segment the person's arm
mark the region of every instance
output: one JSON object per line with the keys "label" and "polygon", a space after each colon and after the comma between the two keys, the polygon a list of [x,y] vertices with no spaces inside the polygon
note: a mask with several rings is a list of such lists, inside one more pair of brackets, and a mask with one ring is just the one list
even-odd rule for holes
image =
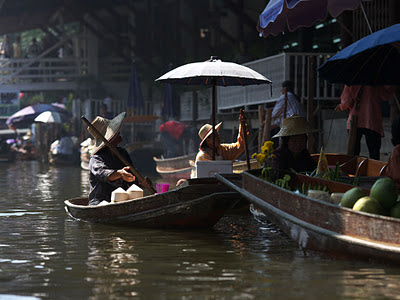
{"label": "person's arm", "polygon": [[354,96],[354,92],[355,90],[357,91],[356,96],[357,98],[357,96],[359,89],[357,89],[353,86],[352,88],[348,86],[345,86],[340,98],[341,99],[341,103],[340,104],[336,106],[335,110],[338,111],[343,111],[347,109],[351,109],[351,108],[354,104],[356,99]]}
{"label": "person's arm", "polygon": [[97,154],[96,154],[91,157],[89,165],[90,172],[101,182],[107,182],[118,188],[123,182],[123,181],[132,182],[137,178],[128,172],[129,168],[126,167],[121,169],[116,169],[111,166],[107,165],[107,164],[103,157]]}
{"label": "person's arm", "polygon": [[107,177],[107,180],[110,181],[114,181],[120,179],[121,179],[127,182],[132,182],[135,180],[135,176],[131,173],[129,172],[130,168],[131,167],[124,167],[124,168],[114,171],[112,174]]}
{"label": "person's arm", "polygon": [[279,118],[283,115],[284,103],[284,95],[281,95],[281,96],[277,102],[276,103],[273,109],[272,114],[271,116],[273,120]]}
{"label": "person's arm", "polygon": [[243,153],[245,147],[244,136],[244,131],[240,123],[239,127],[239,131],[237,139],[237,142],[229,144],[221,144],[221,149],[222,155],[224,160],[234,160],[242,153]]}

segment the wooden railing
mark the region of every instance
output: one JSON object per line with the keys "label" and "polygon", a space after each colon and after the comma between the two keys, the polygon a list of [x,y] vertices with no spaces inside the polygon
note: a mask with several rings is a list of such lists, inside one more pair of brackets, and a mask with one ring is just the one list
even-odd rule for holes
{"label": "wooden railing", "polygon": [[58,82],[75,81],[80,77],[88,73],[88,63],[86,59],[72,58],[60,58],[22,59],[4,59],[0,59],[0,85],[17,85],[22,83],[43,82]]}

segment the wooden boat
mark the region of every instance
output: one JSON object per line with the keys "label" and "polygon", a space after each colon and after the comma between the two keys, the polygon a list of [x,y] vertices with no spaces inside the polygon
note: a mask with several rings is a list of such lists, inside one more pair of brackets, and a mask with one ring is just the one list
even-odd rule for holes
{"label": "wooden boat", "polygon": [[9,150],[11,151],[9,151],[5,153],[0,153],[0,162],[11,162],[15,161],[16,157],[16,153],[17,152]]}
{"label": "wooden boat", "polygon": [[10,145],[0,139],[0,162],[13,162],[16,158],[16,154],[18,153],[12,149],[11,149]]}
{"label": "wooden boat", "polygon": [[[370,188],[375,181],[380,177],[384,176],[386,169],[387,163],[385,162],[363,157],[353,155],[349,155],[332,153],[326,153],[325,155],[327,159],[329,168],[335,169],[337,161],[340,165],[340,169],[342,174],[342,179],[350,182],[354,176],[358,175],[361,187]],[[319,154],[312,154],[313,159],[318,162],[319,158]]]}
{"label": "wooden boat", "polygon": [[88,138],[80,144],[80,162],[81,168],[85,170],[89,170],[89,163],[92,149],[93,149],[92,139],[90,138]]}
{"label": "wooden boat", "polygon": [[196,157],[196,153],[186,155],[172,158],[161,158],[153,157],[156,164],[156,170],[161,177],[169,181],[176,181],[180,179],[189,179],[191,173],[192,167],[189,161],[194,161]]}
{"label": "wooden boat", "polygon": [[65,201],[65,208],[69,215],[74,218],[85,221],[111,224],[126,225],[137,227],[162,228],[203,228],[212,227],[223,216],[225,212],[233,207],[241,198],[240,194],[236,192],[232,192],[229,188],[218,182],[215,178],[202,180],[198,179],[188,180],[183,187],[160,194],[156,194],[137,199],[106,205],[88,206],[88,198],[76,198]]}
{"label": "wooden boat", "polygon": [[61,166],[74,165],[78,165],[79,161],[79,154],[77,153],[70,155],[68,155],[54,154],[50,152],[48,154],[49,163],[54,166]]}
{"label": "wooden boat", "polygon": [[[335,257],[340,257],[371,260],[382,262],[400,263],[400,219],[357,211],[319,200],[314,199],[282,188],[259,178],[260,170],[254,170],[242,173],[242,188],[222,174],[217,174],[218,179],[240,193],[260,210],[285,233],[299,244],[302,248],[324,252]],[[313,182],[328,186],[330,192],[343,192],[353,187],[345,184],[302,175],[294,175],[293,179],[298,184]]]}
{"label": "wooden boat", "polygon": [[90,153],[89,152],[87,148],[88,147],[81,147],[80,158],[80,164],[81,168],[85,170],[89,170]]}
{"label": "wooden boat", "polygon": [[[333,169],[336,167],[336,163],[339,162],[342,171],[352,175],[365,176],[370,177],[374,177],[383,176],[386,168],[387,163],[385,162],[363,157],[353,155],[349,155],[332,153],[325,153],[328,162],[328,166]],[[319,158],[319,154],[312,154],[313,159],[317,162]]]}
{"label": "wooden boat", "polygon": [[[160,176],[164,179],[169,182],[175,183],[180,179],[190,179],[191,172],[194,167],[194,162],[197,154],[190,154],[188,155],[178,157],[165,159],[153,157],[153,158],[156,163],[156,170]],[[247,169],[247,161],[233,161],[233,173],[240,173]],[[259,168],[260,166],[259,162],[255,159],[250,159],[251,169]]]}

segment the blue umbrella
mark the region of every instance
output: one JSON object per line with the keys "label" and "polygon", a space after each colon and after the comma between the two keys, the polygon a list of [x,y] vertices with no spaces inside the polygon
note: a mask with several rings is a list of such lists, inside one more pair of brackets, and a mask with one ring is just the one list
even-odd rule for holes
{"label": "blue umbrella", "polygon": [[129,82],[129,90],[127,102],[127,107],[130,108],[139,109],[143,109],[144,107],[144,102],[140,86],[137,75],[136,68],[135,64],[132,64]]}
{"label": "blue umbrella", "polygon": [[319,77],[333,83],[342,83],[348,85],[400,85],[400,79],[399,73],[400,67],[400,24],[397,24],[381,30],[367,36],[357,41],[344,49],[328,60],[318,68]]}
{"label": "blue umbrella", "polygon": [[338,16],[345,10],[354,10],[359,6],[362,0],[270,0],[264,10],[260,15],[258,20],[257,29],[262,36],[266,37],[270,34],[275,35],[285,31],[287,27],[290,31],[294,31],[300,27],[310,27],[314,22],[326,20],[328,13],[334,17]]}
{"label": "blue umbrella", "polygon": [[56,112],[60,113],[61,118],[64,122],[70,120],[71,114],[67,110],[57,105],[49,104],[34,104],[36,105],[29,106],[22,109],[11,116],[7,119],[6,124],[13,127],[18,128],[24,128],[29,126],[33,123],[35,118],[42,113],[46,111]]}

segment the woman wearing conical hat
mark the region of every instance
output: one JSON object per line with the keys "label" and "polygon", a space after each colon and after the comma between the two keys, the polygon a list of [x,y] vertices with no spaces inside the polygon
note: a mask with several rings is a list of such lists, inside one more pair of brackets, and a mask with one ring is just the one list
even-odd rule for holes
{"label": "woman wearing conical hat", "polygon": [[[93,151],[89,163],[90,176],[89,178],[90,184],[89,205],[97,205],[103,201],[111,202],[111,192],[120,187],[126,190],[134,183],[139,184],[146,188],[150,188],[152,184],[150,180],[146,177],[143,181],[139,183],[135,176],[129,172],[130,166],[125,166],[123,162],[115,155],[111,151],[100,138],[93,134],[90,128],[87,129],[95,139]],[[116,146],[123,140],[120,134],[120,130],[125,116],[125,111],[111,120],[103,118],[99,116],[94,119],[92,124],[111,144],[115,146],[122,156],[132,165],[131,159],[127,151],[124,148]]]}
{"label": "woman wearing conical hat", "polygon": [[273,138],[280,137],[282,141],[280,146],[272,153],[276,156],[273,162],[273,169],[290,170],[292,169],[298,172],[313,172],[317,166],[317,164],[308,151],[306,147],[307,141],[307,134],[318,131],[311,128],[305,118],[304,118],[295,114],[290,117],[283,120],[282,128],[280,130]]}
{"label": "woman wearing conical hat", "polygon": [[[243,121],[246,122],[246,118],[244,113],[239,115],[239,131],[236,143],[227,143],[221,144],[221,140],[218,132],[223,122],[221,122],[215,126],[215,147],[216,151],[215,160],[235,160],[239,155],[243,153],[245,145],[244,138],[244,133],[243,129],[241,125]],[[199,161],[211,161],[213,156],[213,130],[212,125],[206,124],[201,127],[198,134],[201,140],[198,155],[197,153],[195,164]],[[192,179],[193,178],[197,177],[196,170],[194,170],[191,175]]]}

